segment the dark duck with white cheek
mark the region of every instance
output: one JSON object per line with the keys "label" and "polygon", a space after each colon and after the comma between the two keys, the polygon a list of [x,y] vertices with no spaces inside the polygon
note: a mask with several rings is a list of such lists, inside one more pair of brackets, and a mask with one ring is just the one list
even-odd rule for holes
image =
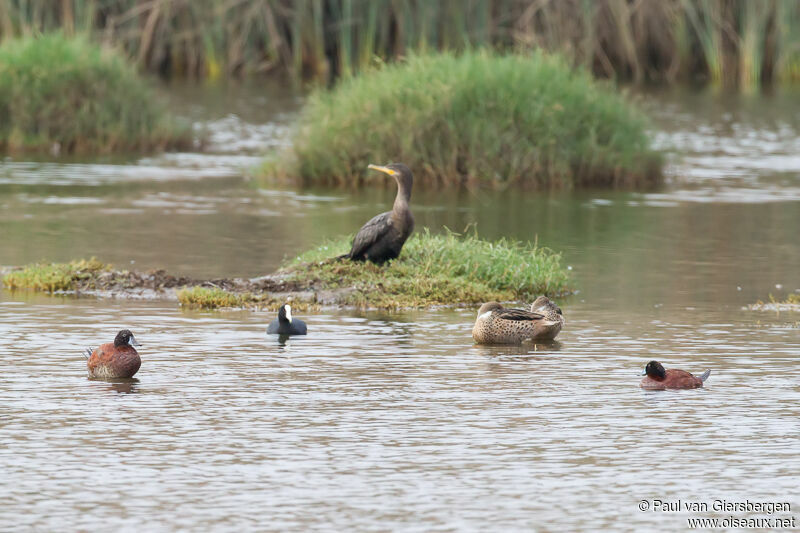
{"label": "dark duck with white cheek", "polygon": [[304,321],[292,317],[291,307],[288,303],[280,307],[277,318],[270,323],[267,330],[267,334],[292,335],[307,335],[307,327]]}
{"label": "dark duck with white cheek", "polygon": [[386,166],[379,166],[370,164],[368,168],[388,174],[396,180],[398,187],[396,198],[392,210],[375,216],[360,229],[353,241],[351,251],[343,256],[354,261],[370,261],[377,264],[381,264],[398,257],[404,244],[414,229],[414,220],[410,210],[409,205],[413,183],[413,177],[409,168],[401,163],[393,163]]}
{"label": "dark duck with white cheek", "polygon": [[141,360],[139,355],[134,346],[140,346],[131,332],[127,329],[119,331],[113,343],[106,343],[93,350],[89,348],[85,350],[87,357],[87,367],[91,378],[111,379],[130,378],[134,376],[140,368]]}
{"label": "dark duck with white cheek", "polygon": [[688,372],[677,369],[673,369],[665,370],[663,366],[657,361],[650,361],[646,366],[642,374],[647,376],[640,381],[640,388],[651,390],[680,389],[690,389],[702,387],[704,383],[710,375],[711,371],[707,370],[699,376],[695,376]]}

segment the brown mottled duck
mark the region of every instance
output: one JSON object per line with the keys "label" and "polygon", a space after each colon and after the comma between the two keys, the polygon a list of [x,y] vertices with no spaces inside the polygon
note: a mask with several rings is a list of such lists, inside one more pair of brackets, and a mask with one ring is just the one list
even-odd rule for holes
{"label": "brown mottled duck", "polygon": [[377,264],[381,264],[398,257],[404,244],[414,229],[414,220],[409,207],[413,181],[412,173],[408,167],[400,163],[393,163],[385,166],[369,164],[368,168],[382,172],[391,176],[396,180],[398,187],[396,198],[392,210],[375,216],[362,227],[354,238],[351,251],[343,257],[356,261],[370,261]]}
{"label": "brown mottled duck", "polygon": [[545,296],[540,296],[535,300],[531,306],[531,312],[542,314],[545,318],[545,322],[541,331],[537,338],[543,340],[554,340],[565,324],[565,320],[561,309],[555,303]]}
{"label": "brown mottled duck", "polygon": [[497,302],[489,302],[481,305],[472,333],[475,342],[479,344],[519,344],[525,340],[549,339],[551,321],[547,320],[542,313],[518,309],[511,309],[505,308]]}

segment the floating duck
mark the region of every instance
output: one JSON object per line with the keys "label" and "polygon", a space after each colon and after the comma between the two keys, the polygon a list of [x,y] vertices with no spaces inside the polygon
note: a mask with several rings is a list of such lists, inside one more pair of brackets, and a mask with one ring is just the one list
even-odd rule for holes
{"label": "floating duck", "polygon": [[106,343],[93,350],[90,347],[86,349],[89,377],[105,379],[130,378],[136,374],[141,365],[141,359],[134,346],[141,346],[136,340],[130,330],[125,329],[118,332],[113,343]]}
{"label": "floating duck", "polygon": [[518,344],[527,339],[537,340],[542,339],[551,339],[553,323],[546,318],[544,314],[520,309],[512,309],[504,308],[499,302],[489,302],[482,305],[479,311],[472,333],[475,342],[481,344]]}
{"label": "floating duck", "polygon": [[542,325],[542,330],[536,340],[554,340],[565,324],[565,320],[561,308],[559,307],[546,296],[539,296],[531,306],[531,311],[544,315],[545,321]]}
{"label": "floating duck", "polygon": [[665,370],[660,362],[653,360],[648,363],[641,374],[647,376],[641,380],[640,387],[644,389],[653,390],[678,389],[690,389],[702,387],[704,382],[709,377],[711,370],[707,370],[699,376],[695,376],[688,372],[682,370],[676,369]]}

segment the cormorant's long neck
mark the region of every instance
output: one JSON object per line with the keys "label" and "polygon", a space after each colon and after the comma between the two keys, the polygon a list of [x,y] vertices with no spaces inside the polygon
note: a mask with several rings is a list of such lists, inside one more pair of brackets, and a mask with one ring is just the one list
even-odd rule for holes
{"label": "cormorant's long neck", "polygon": [[411,185],[397,179],[398,189],[393,207],[393,211],[398,214],[407,211],[411,195]]}

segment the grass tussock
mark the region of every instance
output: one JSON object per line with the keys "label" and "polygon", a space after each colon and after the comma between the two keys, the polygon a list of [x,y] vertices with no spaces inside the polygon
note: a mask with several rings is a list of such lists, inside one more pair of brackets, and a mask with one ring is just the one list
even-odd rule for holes
{"label": "grass tussock", "polygon": [[328,242],[295,258],[282,270],[288,279],[310,283],[316,290],[342,291],[341,301],[343,305],[365,308],[418,308],[442,305],[473,304],[492,300],[505,301],[531,299],[540,294],[559,295],[569,292],[567,271],[561,266],[559,255],[538,246],[503,239],[495,242],[484,241],[475,235],[462,236],[453,233],[434,235],[426,230],[411,237],[404,247],[400,258],[381,267],[370,263],[357,263],[345,260],[333,261],[329,259],[349,251],[350,237]]}
{"label": "grass tussock", "polygon": [[[211,309],[242,308],[261,309],[271,311],[277,311],[279,307],[287,302],[286,298],[279,298],[264,294],[256,294],[252,292],[235,292],[216,287],[193,286],[181,289],[177,293],[178,301],[184,307],[209,310]],[[312,302],[298,299],[291,299],[292,308],[300,312],[318,309],[317,305]]]}
{"label": "grass tussock", "polygon": [[41,36],[7,40],[0,43],[0,152],[47,151],[65,153],[103,153],[134,150],[153,150],[191,146],[192,141],[191,127],[169,117],[151,89],[123,56],[109,49],[98,46],[81,37],[68,38],[60,33]]}
{"label": "grass tussock", "polygon": [[800,293],[794,292],[787,295],[785,299],[781,300],[770,293],[767,302],[760,300],[753,304],[748,305],[747,308],[754,311],[768,311],[775,312],[779,314],[784,311],[789,312],[800,312]]}
{"label": "grass tussock", "polygon": [[255,302],[255,298],[251,293],[242,294],[230,292],[219,288],[197,287],[188,287],[177,292],[178,299],[181,305],[187,307],[205,309],[228,308],[233,308],[246,307]]}
{"label": "grass tussock", "polygon": [[770,293],[768,302],[764,302],[760,301],[756,303],[759,305],[774,304],[784,304],[795,305],[800,304],[800,293],[790,293],[785,300],[780,300]]}
{"label": "grass tussock", "polygon": [[645,117],[609,87],[598,85],[586,71],[573,69],[561,57],[542,54],[497,56],[489,53],[471,52],[460,55],[446,54],[410,57],[407,61],[343,81],[331,91],[319,90],[312,95],[301,117],[291,149],[266,170],[308,182],[347,183],[363,180],[368,163],[405,162],[413,171],[418,181],[441,184],[474,183],[502,186],[515,182],[538,188],[589,186],[648,186],[661,181],[661,157],[651,149]]}
{"label": "grass tussock", "polygon": [[92,258],[88,260],[77,260],[67,263],[42,263],[32,264],[6,274],[2,280],[4,287],[12,290],[21,289],[30,289],[47,292],[51,292],[72,290],[78,280],[91,278],[100,273],[110,270],[110,266]]}

